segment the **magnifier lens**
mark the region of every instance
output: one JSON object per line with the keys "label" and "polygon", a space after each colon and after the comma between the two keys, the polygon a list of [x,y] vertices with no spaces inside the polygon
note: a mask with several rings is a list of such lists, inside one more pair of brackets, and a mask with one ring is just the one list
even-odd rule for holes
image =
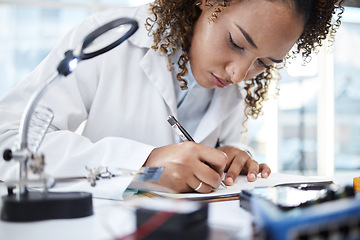
{"label": "magnifier lens", "polygon": [[91,43],[82,50],[83,54],[89,54],[100,51],[101,50],[114,43],[124,36],[127,32],[129,32],[132,26],[131,24],[124,24],[112,29],[111,29],[95,38]]}
{"label": "magnifier lens", "polygon": [[86,36],[82,44],[77,47],[74,51],[68,51],[65,53],[65,57],[59,64],[57,70],[60,75],[66,76],[72,72],[77,65],[78,62],[92,58],[104,53],[114,48],[130,37],[138,28],[138,24],[135,20],[127,18],[120,18],[112,21],[96,29],[92,32]]}

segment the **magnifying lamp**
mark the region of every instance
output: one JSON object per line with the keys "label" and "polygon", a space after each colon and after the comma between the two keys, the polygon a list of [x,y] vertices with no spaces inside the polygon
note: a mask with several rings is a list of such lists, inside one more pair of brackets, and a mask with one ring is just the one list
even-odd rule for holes
{"label": "magnifying lamp", "polygon": [[[80,62],[100,55],[116,47],[133,34],[138,29],[138,25],[136,21],[128,18],[118,18],[98,28],[85,37],[82,43],[73,50],[70,50],[65,53],[65,57],[59,64],[56,71],[31,97],[25,108],[22,118],[19,130],[19,139],[15,150],[7,149],[4,151],[3,158],[7,161],[14,160],[18,161],[20,165],[19,172],[19,180],[17,184],[18,189],[14,192],[15,186],[8,187],[8,195],[2,197],[2,202],[1,219],[7,221],[30,221],[50,219],[69,218],[76,218],[88,216],[93,214],[92,201],[92,194],[84,192],[70,192],[30,191],[27,186],[28,182],[27,173],[29,164],[34,174],[42,174],[44,167],[44,156],[38,153],[29,147],[29,133],[30,123],[36,107],[39,101],[48,88],[48,86],[61,76],[65,77],[72,73],[76,67]],[[45,134],[48,126],[46,128],[42,135],[38,145],[40,145],[41,141]]]}

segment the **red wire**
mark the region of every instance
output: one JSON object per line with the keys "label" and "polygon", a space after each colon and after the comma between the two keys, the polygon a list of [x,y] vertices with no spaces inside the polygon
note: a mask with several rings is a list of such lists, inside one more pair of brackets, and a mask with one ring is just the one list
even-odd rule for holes
{"label": "red wire", "polygon": [[155,214],[145,222],[141,225],[138,227],[136,231],[130,234],[116,239],[117,240],[139,240],[144,238],[149,235],[165,223],[169,218],[175,214],[175,212],[162,212],[160,211]]}

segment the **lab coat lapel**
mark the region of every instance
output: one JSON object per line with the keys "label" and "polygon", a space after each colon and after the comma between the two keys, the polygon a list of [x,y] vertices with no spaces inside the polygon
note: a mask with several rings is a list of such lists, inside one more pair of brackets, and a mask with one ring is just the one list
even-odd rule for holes
{"label": "lab coat lapel", "polygon": [[238,104],[240,104],[241,99],[239,97],[238,89],[238,85],[233,85],[226,88],[221,89],[219,88],[215,89],[214,95],[208,110],[202,119],[195,133],[194,138],[200,142],[206,138],[210,134],[218,127]]}
{"label": "lab coat lapel", "polygon": [[168,106],[171,114],[176,114],[176,98],[171,73],[168,69],[168,64],[166,56],[161,55],[158,50],[157,52],[150,48],[153,43],[153,39],[146,29],[145,26],[145,19],[150,16],[149,13],[149,5],[145,5],[139,8],[138,12],[136,13],[135,18],[139,23],[139,28],[137,32],[131,37],[129,39],[133,44],[141,48],[148,49],[147,52],[140,62],[140,65],[148,78],[150,80],[161,95]]}
{"label": "lab coat lapel", "polygon": [[170,109],[171,114],[176,115],[177,110],[176,105],[176,98],[172,79],[172,75],[168,68],[168,63],[166,57],[161,55],[150,48],[146,54],[141,61],[140,64],[148,78],[153,84],[157,89]]}

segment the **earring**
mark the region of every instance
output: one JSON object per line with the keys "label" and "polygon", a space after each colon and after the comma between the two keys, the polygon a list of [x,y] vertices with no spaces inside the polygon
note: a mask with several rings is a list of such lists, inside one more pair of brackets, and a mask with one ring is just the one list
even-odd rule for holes
{"label": "earring", "polygon": [[201,5],[201,1],[198,2],[194,5],[197,6],[197,7]]}

